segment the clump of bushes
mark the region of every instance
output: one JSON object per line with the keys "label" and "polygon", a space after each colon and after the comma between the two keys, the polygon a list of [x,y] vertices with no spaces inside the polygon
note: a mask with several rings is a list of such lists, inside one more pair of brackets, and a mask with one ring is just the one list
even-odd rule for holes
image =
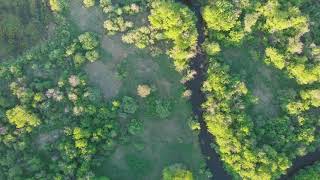
{"label": "clump of bushes", "polygon": [[174,164],[172,165],[167,167],[163,169],[162,174],[162,176],[163,180],[194,180],[192,172],[187,169],[184,165],[180,164]]}

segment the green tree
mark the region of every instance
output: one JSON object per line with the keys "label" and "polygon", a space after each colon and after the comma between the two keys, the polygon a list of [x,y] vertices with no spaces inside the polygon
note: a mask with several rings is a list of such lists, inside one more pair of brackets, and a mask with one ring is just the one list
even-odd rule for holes
{"label": "green tree", "polygon": [[99,42],[97,38],[93,33],[87,32],[85,33],[80,35],[78,38],[81,44],[83,49],[86,50],[92,50],[96,48],[97,46],[98,48]]}
{"label": "green tree", "polygon": [[6,115],[10,123],[14,125],[18,128],[23,128],[25,127],[27,131],[31,131],[33,127],[40,125],[40,120],[37,116],[32,113],[31,113],[26,110],[21,106],[16,106],[15,108],[11,109],[6,112]]}
{"label": "green tree", "polygon": [[293,179],[296,180],[320,180],[320,163],[318,162],[314,163],[316,164],[307,167],[299,171],[298,172],[296,175],[294,175]]}
{"label": "green tree", "polygon": [[61,12],[64,8],[65,4],[66,4],[64,0],[49,0],[49,4],[52,11],[59,12]]}
{"label": "green tree", "polygon": [[169,51],[170,57],[174,59],[174,63],[178,71],[181,71],[187,68],[188,60],[195,55],[196,48],[198,35],[196,27],[196,19],[194,13],[187,7],[175,2],[170,0],[171,1],[153,1],[152,4],[151,13],[148,18],[153,29],[163,31],[163,39],[172,40],[174,45],[172,49]]}
{"label": "green tree", "polygon": [[205,7],[202,14],[204,19],[207,24],[208,28],[213,30],[220,31],[228,31],[235,27],[238,21],[239,16],[239,12],[235,9],[234,5],[229,2],[226,0],[217,0],[219,1],[215,1],[213,5],[209,5],[205,6]]}
{"label": "green tree", "polygon": [[283,69],[284,68],[286,64],[285,65],[285,60],[284,56],[279,53],[275,48],[267,48],[265,52],[266,53],[266,57],[265,62],[268,63],[272,63],[275,67],[279,69]]}
{"label": "green tree", "polygon": [[86,52],[85,56],[88,61],[93,62],[97,61],[98,60],[100,56],[98,51],[94,50],[92,51],[90,51]]}

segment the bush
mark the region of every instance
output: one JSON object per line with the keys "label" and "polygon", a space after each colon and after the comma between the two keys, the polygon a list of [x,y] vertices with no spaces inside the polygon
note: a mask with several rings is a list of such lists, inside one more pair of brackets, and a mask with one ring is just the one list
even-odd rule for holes
{"label": "bush", "polygon": [[143,122],[142,122],[138,120],[134,119],[130,121],[128,128],[128,132],[133,135],[136,135],[142,132],[143,132]]}
{"label": "bush", "polygon": [[121,103],[122,109],[125,113],[133,114],[137,111],[138,107],[137,103],[133,98],[126,96],[124,96],[122,100],[122,105]]}
{"label": "bush", "polygon": [[193,180],[193,177],[192,172],[191,172],[185,168],[182,164],[175,164],[165,168],[162,173],[162,176],[163,180]]}
{"label": "bush", "polygon": [[156,100],[156,113],[157,113],[159,117],[163,119],[169,117],[169,116],[171,113],[171,111],[170,102],[161,100]]}

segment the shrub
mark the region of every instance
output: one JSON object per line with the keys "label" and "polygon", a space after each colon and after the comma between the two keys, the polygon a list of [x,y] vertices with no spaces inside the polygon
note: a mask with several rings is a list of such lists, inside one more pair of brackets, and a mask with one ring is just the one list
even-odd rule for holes
{"label": "shrub", "polygon": [[165,168],[164,169],[162,173],[162,176],[163,180],[193,180],[193,177],[192,172],[191,172],[185,168],[182,164],[175,164]]}
{"label": "shrub", "polygon": [[169,117],[170,113],[171,113],[171,109],[170,104],[168,101],[156,100],[156,112],[160,118],[164,119],[165,118]]}
{"label": "shrub", "polygon": [[130,121],[128,128],[128,132],[133,135],[136,135],[142,132],[143,130],[143,122],[142,122],[138,120],[134,119]]}
{"label": "shrub", "polygon": [[122,100],[122,108],[125,113],[129,113],[132,114],[136,112],[138,108],[137,102],[131,97],[125,96],[124,96]]}
{"label": "shrub", "polygon": [[100,56],[98,52],[99,51],[94,50],[86,52],[85,56],[88,61],[93,62],[94,62],[99,59]]}

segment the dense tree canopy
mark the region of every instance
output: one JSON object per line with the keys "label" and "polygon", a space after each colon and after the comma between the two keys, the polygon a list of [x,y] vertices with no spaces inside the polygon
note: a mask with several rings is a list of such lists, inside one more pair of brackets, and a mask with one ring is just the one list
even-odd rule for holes
{"label": "dense tree canopy", "polygon": [[235,27],[238,21],[237,21],[239,17],[239,13],[234,6],[234,5],[226,0],[221,0],[214,2],[213,5],[209,5],[204,8],[203,13],[203,17],[207,24],[208,28],[218,31],[228,31],[232,28]]}
{"label": "dense tree canopy", "polygon": [[293,179],[296,180],[308,180],[312,179],[317,180],[320,178],[320,166],[319,162],[317,162],[313,165],[309,166],[304,169],[300,170],[297,174],[294,175]]}
{"label": "dense tree canopy", "polygon": [[22,107],[20,106],[16,106],[15,108],[8,110],[7,109],[6,115],[10,123],[14,125],[18,128],[25,128],[28,130],[26,131],[31,131],[31,128],[39,125],[41,121],[33,114],[27,111]]}
{"label": "dense tree canopy", "polygon": [[[220,153],[222,159],[235,175],[245,179],[270,179],[278,177],[289,168],[294,158],[307,153],[319,145],[317,139],[319,135],[316,130],[318,126],[318,114],[312,111],[318,109],[318,85],[314,83],[318,81],[318,65],[305,49],[307,44],[313,44],[313,40],[309,39],[302,43],[301,38],[309,35],[309,28],[310,24],[299,8],[282,1],[274,0],[269,0],[264,3],[249,2],[245,3],[220,0],[207,4],[203,10],[203,16],[208,29],[208,35],[203,47],[207,54],[211,56],[209,68],[207,72],[207,79],[204,83],[203,90],[207,95],[207,102],[203,104],[206,112],[204,116],[209,132],[215,136],[217,145],[215,149]],[[282,71],[284,76],[294,79],[299,88],[289,91],[285,97],[279,99],[281,106],[278,116],[267,119],[262,119],[252,114],[252,109],[257,103],[245,81],[239,79],[240,75],[235,75],[229,70],[229,66],[225,65],[228,60],[218,53],[211,53],[207,45],[219,43],[222,52],[228,48],[242,45],[248,47],[247,43],[258,42],[255,46],[262,47],[263,54],[261,59],[267,64]],[[234,41],[233,32],[245,32],[240,40]],[[311,83],[313,87],[298,86]],[[218,31],[226,31],[222,33]]]}

